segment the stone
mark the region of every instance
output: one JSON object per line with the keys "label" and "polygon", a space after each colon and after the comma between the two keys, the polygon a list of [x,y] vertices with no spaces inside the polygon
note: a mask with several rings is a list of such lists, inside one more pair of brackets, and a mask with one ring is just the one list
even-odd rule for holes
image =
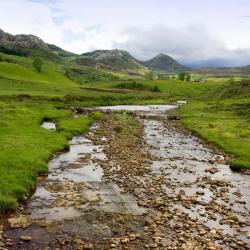
{"label": "stone", "polygon": [[209,232],[214,235],[218,232],[214,229]]}
{"label": "stone", "polygon": [[206,193],[203,191],[196,191],[196,194],[199,195],[204,195]]}
{"label": "stone", "polygon": [[21,238],[20,239],[24,241],[28,241],[26,242],[31,241],[32,237],[24,235],[19,237]]}
{"label": "stone", "polygon": [[21,215],[18,217],[9,218],[8,221],[10,223],[10,227],[13,228],[26,228],[31,225],[31,223],[29,219],[27,219],[29,218],[23,215]]}
{"label": "stone", "polygon": [[94,193],[90,193],[92,194],[86,194],[86,199],[89,201],[87,202],[95,203],[93,202],[98,202],[100,199],[98,195]]}

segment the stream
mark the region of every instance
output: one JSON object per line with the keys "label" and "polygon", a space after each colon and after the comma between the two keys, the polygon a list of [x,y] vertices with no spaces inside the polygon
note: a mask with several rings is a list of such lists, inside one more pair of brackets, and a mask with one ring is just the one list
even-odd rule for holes
{"label": "stream", "polygon": [[[110,160],[105,153],[105,146],[109,139],[103,136],[100,145],[93,142],[92,137],[99,129],[99,123],[92,126],[89,133],[83,136],[76,136],[70,142],[70,148],[68,152],[63,152],[56,155],[48,163],[49,172],[47,177],[39,178],[36,190],[23,209],[11,214],[5,222],[2,234],[0,229],[0,249],[211,249],[250,249],[250,185],[249,176],[231,171],[229,167],[225,162],[225,156],[207,145],[194,135],[180,131],[165,122],[168,112],[177,106],[171,105],[147,105],[145,106],[116,106],[95,108],[104,112],[115,111],[133,111],[143,126],[143,138],[141,138],[143,146],[154,158],[151,162],[150,171],[146,172],[135,181],[139,183],[132,193],[127,193],[119,183],[120,180],[113,182],[105,178],[102,164],[108,164]],[[157,201],[160,205],[148,206],[148,200]],[[154,219],[162,223],[148,222],[147,216],[160,219]],[[51,124],[46,124],[48,129],[56,130]],[[151,227],[152,223],[157,225],[155,231]],[[144,244],[150,237],[149,244]],[[152,233],[154,241],[150,242]],[[161,219],[164,214],[165,220]]]}

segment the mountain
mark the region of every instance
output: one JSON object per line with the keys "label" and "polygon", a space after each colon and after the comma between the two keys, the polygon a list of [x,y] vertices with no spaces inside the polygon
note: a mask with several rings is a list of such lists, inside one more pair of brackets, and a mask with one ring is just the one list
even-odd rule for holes
{"label": "mountain", "polygon": [[53,44],[47,44],[48,48],[52,51],[59,56],[64,57],[77,56],[77,55],[71,52],[69,52]]}
{"label": "mountain", "polygon": [[48,46],[44,41],[37,37],[33,35],[23,35],[25,34],[17,35],[12,35],[8,33],[7,33],[0,29],[0,52],[21,56],[37,55],[41,56],[43,55],[47,57],[54,57],[53,55],[54,53],[50,50]]}
{"label": "mountain", "polygon": [[206,67],[194,69],[193,72],[201,74],[209,74],[226,75],[250,75],[250,65],[246,65],[248,66],[234,67]]}
{"label": "mountain", "polygon": [[7,33],[0,29],[0,45],[3,46],[4,46],[17,49],[48,49],[48,47],[46,43],[44,42],[39,38],[33,35],[22,35],[24,34],[18,35],[12,35],[8,33]]}
{"label": "mountain", "polygon": [[181,71],[185,71],[190,70],[189,68],[182,65],[176,61],[176,60],[169,56],[165,54],[161,53],[162,54],[159,54],[153,58],[147,61],[143,62],[141,62],[144,66],[148,67],[153,70],[162,71],[172,72]]}
{"label": "mountain", "polygon": [[0,52],[20,56],[37,56],[52,60],[59,60],[61,56],[62,57],[71,56],[75,54],[66,51],[62,49],[55,45],[45,43],[43,40],[36,36],[32,35],[24,35],[26,34],[14,35],[10,34],[0,29]]}
{"label": "mountain", "polygon": [[122,50],[114,49],[116,50],[96,50],[92,52],[85,53],[75,59],[76,63],[80,65],[93,67],[97,69],[105,69],[113,71],[118,71],[130,74],[131,75],[144,75],[149,72],[149,70],[141,64],[133,57],[127,52]]}

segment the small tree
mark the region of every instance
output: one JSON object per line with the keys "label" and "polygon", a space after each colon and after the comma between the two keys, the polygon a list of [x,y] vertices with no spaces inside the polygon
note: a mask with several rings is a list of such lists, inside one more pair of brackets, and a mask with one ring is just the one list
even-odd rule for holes
{"label": "small tree", "polygon": [[185,77],[185,73],[183,72],[182,72],[178,74],[178,79],[182,81],[184,81]]}
{"label": "small tree", "polygon": [[0,56],[0,62],[4,62],[4,60],[1,54]]}
{"label": "small tree", "polygon": [[191,79],[191,75],[188,73],[186,73],[185,80],[189,82]]}
{"label": "small tree", "polygon": [[43,61],[39,58],[35,58],[33,62],[33,66],[35,70],[39,73],[41,73],[42,69]]}

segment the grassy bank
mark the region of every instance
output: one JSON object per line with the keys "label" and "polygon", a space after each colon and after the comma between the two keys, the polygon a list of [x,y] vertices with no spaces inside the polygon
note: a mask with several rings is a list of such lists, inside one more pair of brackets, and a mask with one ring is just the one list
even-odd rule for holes
{"label": "grassy bank", "polygon": [[[86,131],[92,120],[85,116],[76,119],[72,118],[71,113],[67,110],[58,110],[50,104],[29,102],[20,102],[14,101],[8,103],[0,102],[0,114],[1,118],[0,127],[0,186],[0,212],[17,207],[19,201],[30,194],[31,190],[35,188],[36,178],[38,175],[47,171],[47,160],[52,157],[53,153],[68,148],[68,141],[72,136]],[[47,119],[55,121],[57,125],[57,131],[50,131],[40,127],[42,120]]]}
{"label": "grassy bank", "polygon": [[190,102],[188,105],[181,107],[181,113],[183,124],[193,131],[197,133],[206,140],[218,146],[231,155],[236,159],[232,161],[231,166],[234,169],[250,169],[250,91],[250,81],[243,81],[238,83],[234,82],[218,87],[207,93],[203,96],[203,100],[198,100]]}

